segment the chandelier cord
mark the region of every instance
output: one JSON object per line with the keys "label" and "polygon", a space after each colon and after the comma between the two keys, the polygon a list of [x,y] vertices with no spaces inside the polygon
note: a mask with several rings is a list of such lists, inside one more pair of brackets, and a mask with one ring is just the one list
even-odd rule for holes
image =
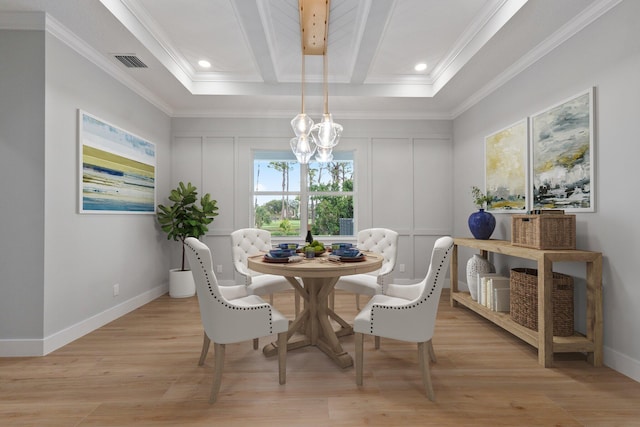
{"label": "chandelier cord", "polygon": [[304,100],[305,75],[305,56],[303,50],[301,53],[302,60],[302,64],[301,68],[302,72],[301,81],[301,113],[304,114],[304,109],[305,105]]}
{"label": "chandelier cord", "polygon": [[301,40],[301,85],[301,113],[304,114],[304,97],[305,75],[305,63],[304,40],[304,31],[303,20],[304,22],[303,13],[303,3],[301,0],[299,3],[299,16]]}
{"label": "chandelier cord", "polygon": [[324,96],[324,114],[328,114],[329,112],[328,101],[328,61],[326,52],[326,48],[324,53],[323,56],[323,64]]}

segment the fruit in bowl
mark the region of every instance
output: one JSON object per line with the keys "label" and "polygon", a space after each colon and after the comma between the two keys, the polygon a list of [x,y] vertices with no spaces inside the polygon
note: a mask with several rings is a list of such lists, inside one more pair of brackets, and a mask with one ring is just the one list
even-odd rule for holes
{"label": "fruit in bowl", "polygon": [[306,245],[302,250],[303,254],[304,253],[308,252],[306,251],[312,249],[315,253],[315,255],[319,255],[324,253],[325,249],[324,245],[316,240],[313,240],[311,244]]}

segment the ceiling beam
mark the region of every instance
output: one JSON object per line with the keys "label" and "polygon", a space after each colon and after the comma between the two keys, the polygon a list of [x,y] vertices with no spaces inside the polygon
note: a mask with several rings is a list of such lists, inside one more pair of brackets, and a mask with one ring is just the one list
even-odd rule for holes
{"label": "ceiling beam", "polygon": [[330,4],[330,0],[299,0],[300,21],[300,25],[302,40],[302,51],[304,55],[324,55],[326,51],[326,46]]}

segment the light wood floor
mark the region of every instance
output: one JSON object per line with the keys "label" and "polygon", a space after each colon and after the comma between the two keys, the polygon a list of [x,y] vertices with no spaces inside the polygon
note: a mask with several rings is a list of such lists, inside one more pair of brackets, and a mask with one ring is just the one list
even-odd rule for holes
{"label": "light wood floor", "polygon": [[[463,308],[450,308],[446,292],[442,299],[433,343],[439,361],[431,367],[437,402],[429,402],[422,389],[415,345],[382,339],[381,350],[374,351],[371,337],[365,341],[364,387],[356,387],[354,368],[341,370],[316,348],[299,349],[288,354],[287,385],[278,385],[277,358],[266,358],[248,342],[227,346],[227,359],[218,401],[213,405],[208,404],[212,375],[212,353],[203,367],[197,366],[202,334],[196,298],[174,299],[165,296],[42,358],[0,358],[0,426],[363,426],[640,426],[640,384],[608,368],[593,368],[578,355],[561,355],[552,370],[538,366],[535,349]],[[336,310],[350,321],[356,313],[353,295],[339,293],[336,299]],[[293,295],[285,293],[276,296],[275,306],[292,317]],[[344,348],[353,355],[354,339],[351,335],[342,339]],[[261,347],[276,337],[261,339]]]}

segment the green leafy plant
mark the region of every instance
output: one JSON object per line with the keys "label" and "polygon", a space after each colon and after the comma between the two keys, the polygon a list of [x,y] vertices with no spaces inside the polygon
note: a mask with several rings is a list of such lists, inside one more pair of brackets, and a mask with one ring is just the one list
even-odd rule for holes
{"label": "green leafy plant", "polygon": [[184,240],[188,237],[193,237],[198,238],[203,235],[208,231],[208,226],[218,214],[217,200],[212,200],[208,193],[201,197],[198,204],[198,197],[197,188],[189,182],[186,186],[183,182],[180,182],[177,188],[172,190],[168,198],[173,204],[166,206],[161,204],[157,206],[157,219],[163,231],[167,233],[167,238],[182,242],[182,259],[181,270],[185,271],[185,253]]}
{"label": "green leafy plant", "polygon": [[474,203],[478,209],[484,209],[486,203],[487,207],[494,198],[487,193],[486,196],[477,186],[473,186],[471,191]]}

